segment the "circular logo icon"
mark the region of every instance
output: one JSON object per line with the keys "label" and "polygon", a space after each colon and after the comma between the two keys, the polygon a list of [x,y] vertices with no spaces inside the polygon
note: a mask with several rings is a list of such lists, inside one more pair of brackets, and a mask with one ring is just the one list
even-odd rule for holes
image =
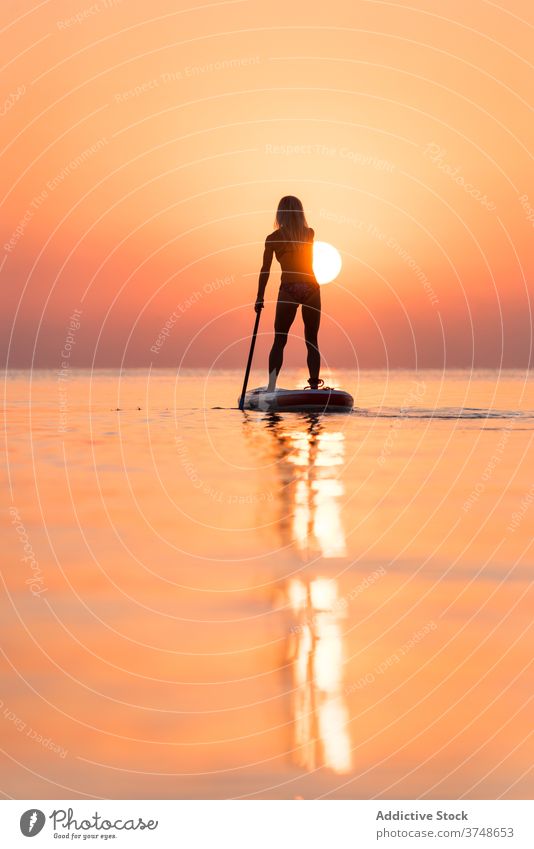
{"label": "circular logo icon", "polygon": [[45,824],[46,818],[44,813],[37,809],[29,809],[23,813],[20,819],[20,828],[23,835],[28,837],[32,837],[36,835],[41,831]]}

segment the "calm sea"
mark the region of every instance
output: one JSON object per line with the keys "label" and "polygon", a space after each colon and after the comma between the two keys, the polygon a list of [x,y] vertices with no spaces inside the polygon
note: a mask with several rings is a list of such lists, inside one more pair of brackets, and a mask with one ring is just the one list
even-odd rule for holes
{"label": "calm sea", "polygon": [[[331,372],[326,382],[351,391],[357,407],[348,415],[242,413],[235,408],[243,379],[239,371],[13,371],[5,375],[5,443],[2,576],[0,733],[3,793],[16,798],[531,798],[531,699],[533,471],[534,399],[531,376],[524,372]],[[287,371],[279,385],[304,386],[305,373]],[[266,375],[254,373],[249,387],[264,384]]]}

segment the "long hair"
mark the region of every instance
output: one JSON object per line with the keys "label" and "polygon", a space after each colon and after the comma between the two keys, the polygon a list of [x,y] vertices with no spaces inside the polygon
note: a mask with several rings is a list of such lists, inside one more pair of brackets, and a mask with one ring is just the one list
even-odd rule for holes
{"label": "long hair", "polygon": [[308,225],[304,212],[302,202],[297,197],[288,195],[281,198],[278,205],[275,219],[274,226],[280,229],[287,241],[294,242],[303,242],[308,241],[307,235]]}

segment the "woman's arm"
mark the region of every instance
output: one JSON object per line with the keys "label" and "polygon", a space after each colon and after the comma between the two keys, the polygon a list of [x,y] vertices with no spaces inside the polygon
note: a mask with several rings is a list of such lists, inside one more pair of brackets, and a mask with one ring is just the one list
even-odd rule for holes
{"label": "woman's arm", "polygon": [[263,304],[264,294],[268,280],[273,257],[274,247],[267,236],[265,243],[262,265],[260,272],[258,286],[258,292],[255,307],[256,313],[263,308]]}

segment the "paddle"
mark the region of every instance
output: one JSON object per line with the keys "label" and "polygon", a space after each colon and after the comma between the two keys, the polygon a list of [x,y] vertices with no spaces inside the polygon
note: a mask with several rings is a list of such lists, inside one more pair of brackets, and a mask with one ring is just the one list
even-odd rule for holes
{"label": "paddle", "polygon": [[244,379],[242,391],[239,403],[239,409],[243,411],[246,391],[252,362],[256,339],[260,319],[261,313],[261,309],[256,313],[256,317],[253,331],[250,349]]}

